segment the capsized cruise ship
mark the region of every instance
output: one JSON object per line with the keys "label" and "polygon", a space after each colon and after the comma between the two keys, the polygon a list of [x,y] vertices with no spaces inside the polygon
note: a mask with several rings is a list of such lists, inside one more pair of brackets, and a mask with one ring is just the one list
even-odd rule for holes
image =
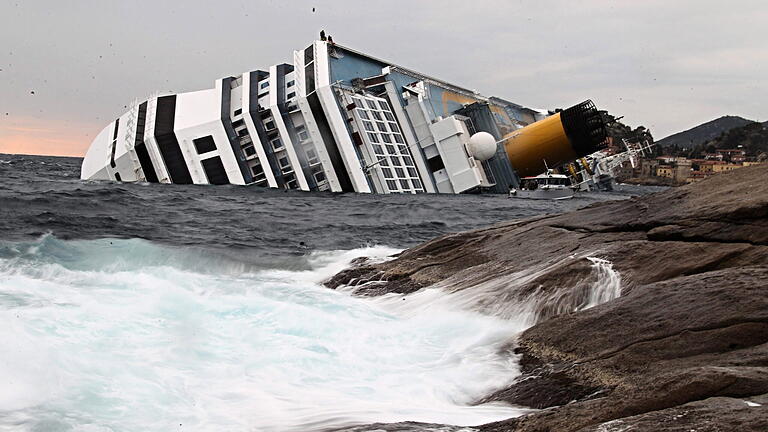
{"label": "capsized cruise ship", "polygon": [[590,100],[555,114],[525,107],[500,98],[486,96],[322,39],[293,54],[293,62],[219,79],[212,89],[184,93],[155,95],[137,104],[103,129],[93,141],[83,161],[81,179],[188,184],[233,184],[316,191],[372,193],[463,193],[481,191],[504,193],[519,186],[520,176],[534,175],[599,149],[605,140],[605,126]]}

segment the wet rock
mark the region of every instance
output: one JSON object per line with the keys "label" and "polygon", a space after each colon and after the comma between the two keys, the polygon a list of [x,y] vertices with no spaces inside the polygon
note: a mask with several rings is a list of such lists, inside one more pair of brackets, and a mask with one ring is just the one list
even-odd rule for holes
{"label": "wet rock", "polygon": [[[478,427],[486,431],[665,431],[766,430],[765,395],[768,391],[768,165],[739,169],[698,183],[626,201],[601,203],[566,214],[510,222],[483,229],[443,236],[402,253],[394,260],[374,265],[365,264],[337,275],[328,286],[352,285],[359,295],[378,295],[390,292],[411,292],[427,286],[438,286],[450,292],[465,292],[476,310],[505,317],[521,313],[521,303],[533,309],[530,326],[515,342],[524,374],[511,386],[488,396],[480,402],[498,400],[543,409],[527,416]],[[596,279],[591,257],[607,258],[621,275],[622,297],[585,310],[585,295]]]}
{"label": "wet rock", "polygon": [[[691,185],[625,201],[599,203],[571,213],[509,222],[483,229],[443,236],[403,252],[397,259],[376,265],[359,267],[336,276],[330,286],[334,287],[365,274],[378,281],[400,281],[407,278],[416,286],[450,284],[453,289],[468,288],[490,279],[537,267],[556,265],[575,255],[582,257],[590,255],[608,257],[631,283],[649,283],[674,277],[765,260],[768,254],[763,246],[768,245],[768,166],[756,166],[738,170]],[[379,286],[376,293],[387,290]]]}
{"label": "wet rock", "polygon": [[586,427],[577,432],[645,431],[649,432],[661,430],[672,432],[716,432],[725,431],[758,432],[768,430],[768,394],[744,399],[715,397],[670,408],[646,413]]}
{"label": "wet rock", "polygon": [[[559,378],[565,390],[577,389],[581,386],[591,386],[605,390],[595,398],[583,397],[559,408],[544,411],[507,422],[486,426],[484,430],[536,431],[541,430],[575,431],[587,426],[674,407],[699,400],[717,397],[750,397],[768,392],[768,299],[765,295],[768,267],[744,267],[688,276],[638,287],[625,296],[588,310],[556,317],[538,324],[527,330],[519,339],[519,351],[541,364],[558,364],[565,378]],[[544,390],[532,401],[545,408],[549,397]],[[553,374],[543,373],[525,387],[535,386],[536,379],[546,384]],[[506,392],[514,392],[521,383],[516,383]]]}

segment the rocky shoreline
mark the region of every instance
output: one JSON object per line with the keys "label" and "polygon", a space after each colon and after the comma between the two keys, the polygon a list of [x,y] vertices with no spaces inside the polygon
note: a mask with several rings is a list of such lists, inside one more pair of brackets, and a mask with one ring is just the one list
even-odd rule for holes
{"label": "rocky shoreline", "polygon": [[[443,236],[399,254],[394,260],[377,264],[360,263],[328,280],[327,287],[350,286],[357,295],[407,294],[429,286],[465,294],[470,308],[503,317],[529,312],[532,326],[514,341],[524,374],[512,385],[477,402],[504,401],[540,410],[529,415],[473,428],[486,431],[768,431],[768,166],[754,166],[719,175],[701,182],[625,201],[599,203],[570,213],[509,222],[483,229]],[[586,309],[597,276],[591,258],[607,258],[621,277],[621,297]],[[435,425],[376,425],[375,430],[434,430]]]}

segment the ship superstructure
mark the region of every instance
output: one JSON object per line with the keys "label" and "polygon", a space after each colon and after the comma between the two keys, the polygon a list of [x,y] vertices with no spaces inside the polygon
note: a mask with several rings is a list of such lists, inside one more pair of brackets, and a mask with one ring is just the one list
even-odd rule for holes
{"label": "ship superstructure", "polygon": [[[483,190],[502,194],[519,185],[519,178],[508,153],[511,140],[526,126],[544,118],[548,114],[498,98],[485,96],[327,41],[319,40],[293,54],[293,62],[216,80],[212,89],[184,93],[156,95],[133,105],[130,110],[105,127],[92,143],[82,165],[82,179],[193,184],[252,184],[266,187],[318,191],[373,193],[461,193]],[[480,132],[491,134],[491,150],[483,158],[471,152],[470,138]],[[570,147],[561,160],[547,160],[550,164],[564,163],[574,157]],[[583,152],[596,150],[592,143]]]}
{"label": "ship superstructure", "polygon": [[628,163],[632,168],[636,168],[640,159],[652,153],[652,146],[648,141],[631,143],[626,139],[621,140],[626,149],[625,151],[613,154],[607,154],[604,149],[587,155],[568,165],[567,169],[571,175],[574,184],[579,190],[586,191],[600,190],[607,191],[613,190],[613,184],[617,170]]}

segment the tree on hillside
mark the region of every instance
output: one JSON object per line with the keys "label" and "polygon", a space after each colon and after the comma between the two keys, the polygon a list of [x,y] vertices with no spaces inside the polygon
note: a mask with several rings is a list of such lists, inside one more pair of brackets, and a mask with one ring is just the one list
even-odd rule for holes
{"label": "tree on hillside", "polygon": [[[633,128],[621,122],[621,117],[616,117],[610,114],[606,111],[601,111],[607,130],[607,135],[612,138],[614,145],[618,147],[623,147],[622,140],[625,139],[629,142],[636,143],[642,143],[646,141],[651,145],[654,141],[654,140],[651,130],[642,125]],[[658,150],[654,148],[654,153]]]}
{"label": "tree on hillside", "polygon": [[692,158],[698,158],[703,157],[704,153],[713,153],[718,149],[731,149],[742,148],[748,157],[758,160],[768,154],[768,127],[760,123],[751,123],[744,126],[731,129],[722,133],[715,138],[691,149],[690,151],[682,155]]}

